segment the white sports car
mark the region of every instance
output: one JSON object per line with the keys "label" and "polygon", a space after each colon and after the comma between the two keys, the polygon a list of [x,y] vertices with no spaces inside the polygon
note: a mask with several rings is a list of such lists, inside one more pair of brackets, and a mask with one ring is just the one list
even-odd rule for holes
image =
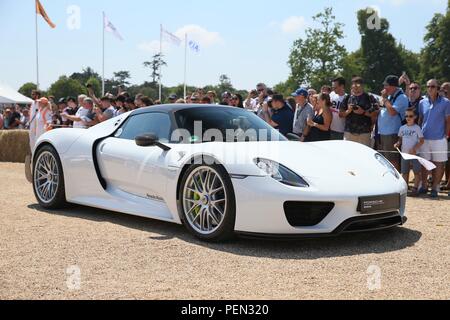
{"label": "white sports car", "polygon": [[289,140],[252,113],[241,109],[208,105],[163,105],[133,111],[88,129],[59,129],[48,132],[40,137],[33,151],[33,188],[39,204],[46,209],[56,209],[72,203],[182,224],[197,237],[206,241],[221,241],[238,234],[246,236],[284,238],[323,236],[383,229],[406,223],[405,210],[407,186],[394,167],[378,152],[359,144],[340,141],[305,143]]}

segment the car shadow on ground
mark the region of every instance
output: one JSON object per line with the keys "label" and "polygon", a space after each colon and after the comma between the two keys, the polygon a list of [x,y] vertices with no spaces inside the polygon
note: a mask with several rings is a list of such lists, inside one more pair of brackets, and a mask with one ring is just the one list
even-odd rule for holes
{"label": "car shadow on ground", "polygon": [[166,241],[177,239],[210,249],[242,256],[259,257],[265,257],[275,259],[288,259],[311,260],[323,258],[342,257],[364,254],[378,254],[402,250],[413,246],[423,237],[421,232],[404,227],[399,227],[387,230],[364,233],[346,234],[337,237],[306,239],[285,241],[279,240],[264,240],[240,238],[224,243],[206,243],[196,239],[182,226],[150,219],[132,216],[99,209],[73,205],[66,209],[53,211],[45,210],[35,203],[27,207],[45,214],[92,221],[101,223],[105,222],[154,234],[148,238],[153,241]]}

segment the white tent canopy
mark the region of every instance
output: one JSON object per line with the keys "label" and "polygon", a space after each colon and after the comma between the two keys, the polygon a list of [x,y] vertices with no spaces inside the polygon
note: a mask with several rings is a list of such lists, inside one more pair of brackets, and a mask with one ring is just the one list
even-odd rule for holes
{"label": "white tent canopy", "polygon": [[2,84],[0,84],[0,104],[12,104],[16,103],[21,104],[30,104],[34,101],[33,100],[21,94],[10,87],[6,85]]}

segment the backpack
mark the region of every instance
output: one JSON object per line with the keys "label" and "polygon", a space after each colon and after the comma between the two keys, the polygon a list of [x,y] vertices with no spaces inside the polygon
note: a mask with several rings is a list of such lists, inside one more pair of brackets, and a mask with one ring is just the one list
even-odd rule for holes
{"label": "backpack", "polygon": [[[394,105],[397,100],[400,96],[404,94],[403,90],[399,90],[397,94],[394,97],[391,102]],[[400,117],[402,126],[407,124],[407,122],[405,118],[404,120],[401,114],[400,114],[397,115]],[[408,108],[406,109],[410,109],[412,105],[411,104],[411,103],[408,98]]]}

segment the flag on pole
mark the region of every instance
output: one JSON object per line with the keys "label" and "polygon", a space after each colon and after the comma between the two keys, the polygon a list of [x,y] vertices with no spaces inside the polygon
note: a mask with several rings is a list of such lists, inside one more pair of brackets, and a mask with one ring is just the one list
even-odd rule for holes
{"label": "flag on pole", "polygon": [[188,44],[190,49],[193,51],[197,53],[199,53],[200,49],[199,44],[194,41],[190,40]]}
{"label": "flag on pole", "polygon": [[43,18],[48,24],[51,28],[55,28],[56,26],[50,19],[47,14],[45,10],[39,0],[36,0],[35,5],[36,3],[36,13],[42,16]]}
{"label": "flag on pole", "polygon": [[104,23],[104,30],[111,33],[117,38],[122,41],[124,40],[116,28],[108,19],[105,14],[106,13],[103,13]]}
{"label": "flag on pole", "polygon": [[182,42],[182,40],[180,38],[168,31],[163,28],[161,29],[162,35],[165,39],[169,40],[174,44],[178,46],[180,46]]}

